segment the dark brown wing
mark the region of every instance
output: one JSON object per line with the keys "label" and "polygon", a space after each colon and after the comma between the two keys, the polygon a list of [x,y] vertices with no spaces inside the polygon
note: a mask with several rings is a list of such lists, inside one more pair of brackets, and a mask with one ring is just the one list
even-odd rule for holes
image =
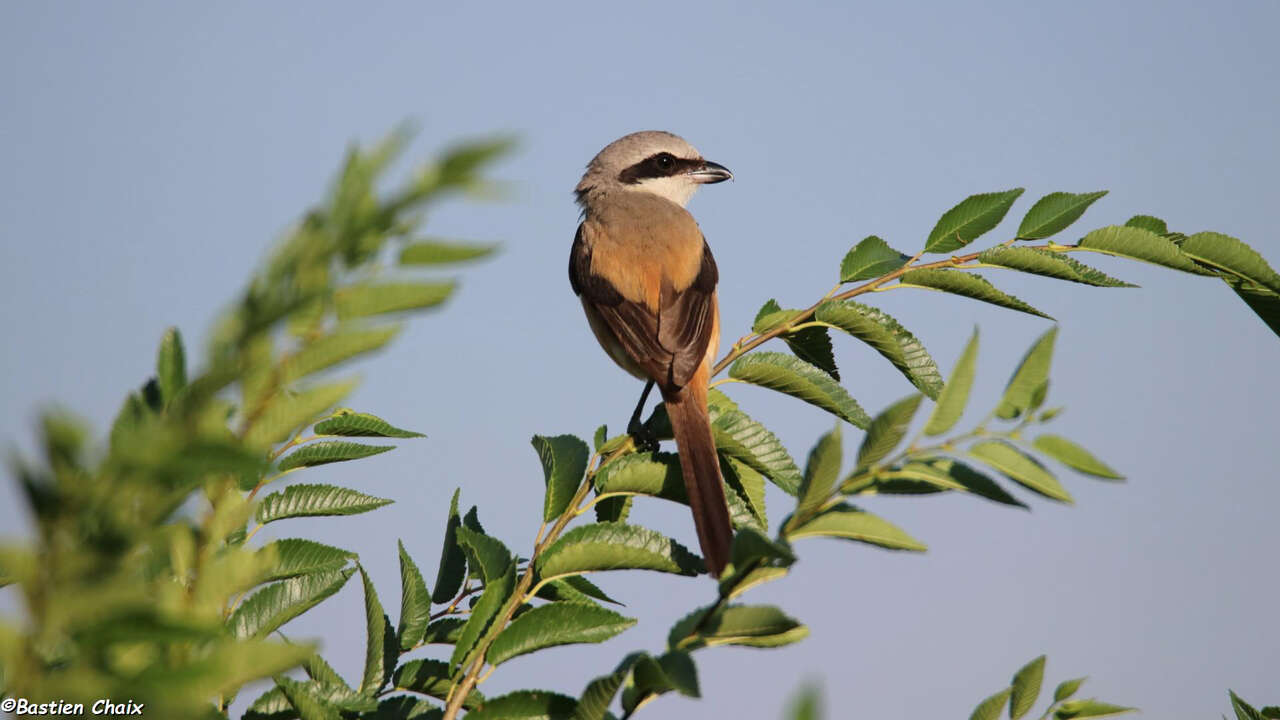
{"label": "dark brown wing", "polygon": [[604,322],[630,357],[664,389],[676,389],[687,383],[705,355],[714,323],[714,291],[719,275],[711,254],[704,241],[701,269],[691,285],[679,291],[667,285],[661,288],[658,315],[653,314],[644,304],[628,300],[605,278],[591,271],[591,249],[583,239],[583,228],[580,224],[572,249],[569,266],[569,279],[574,291],[586,300]]}

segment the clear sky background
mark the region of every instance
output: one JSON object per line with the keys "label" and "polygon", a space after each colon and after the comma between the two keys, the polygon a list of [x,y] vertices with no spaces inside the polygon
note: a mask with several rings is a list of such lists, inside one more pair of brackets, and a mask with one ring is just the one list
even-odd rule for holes
{"label": "clear sky background", "polygon": [[[970,193],[1024,186],[1029,190],[988,244],[1005,238],[1034,199],[1050,191],[1112,190],[1076,226],[1083,231],[1149,212],[1188,232],[1211,228],[1246,240],[1280,267],[1275,221],[1280,118],[1275,2],[901,3],[510,3],[7,3],[0,6],[0,327],[4,327],[0,439],[30,449],[37,410],[56,402],[76,409],[103,432],[125,392],[147,377],[164,327],[181,326],[197,358],[211,321],[285,229],[324,192],[349,140],[372,141],[406,118],[422,127],[411,154],[421,160],[451,140],[511,131],[522,148],[493,172],[514,188],[509,202],[441,205],[427,229],[446,236],[504,243],[500,257],[462,272],[463,287],[444,311],[418,319],[386,353],[359,367],[366,380],[348,404],[430,435],[378,458],[311,474],[398,501],[378,513],[282,528],[359,551],[388,607],[399,607],[395,543],[400,537],[432,579],[449,496],[458,485],[492,532],[525,553],[537,528],[543,478],[528,437],[623,426],[640,387],[599,352],[568,286],[564,267],[578,216],[570,192],[586,162],[606,143],[634,129],[672,129],[736,173],[736,181],[704,189],[691,206],[719,260],[724,337],[741,336],[764,299],[805,305],[829,289],[846,249],[873,232],[908,252],[919,248],[941,212]],[[1280,632],[1276,625],[1276,414],[1280,341],[1220,282],[1099,256],[1083,258],[1143,288],[1108,291],[1004,272],[987,276],[1062,322],[1050,402],[1070,407],[1054,426],[1127,474],[1127,484],[1106,484],[1064,472],[1074,508],[1031,497],[1029,514],[968,497],[875,499],[864,504],[931,545],[927,555],[898,554],[838,541],[804,541],[792,576],[746,597],[779,604],[813,629],[809,640],[779,651],[721,648],[698,653],[704,701],[663,697],[643,716],[776,718],[799,683],[821,682],[834,717],[962,718],[1028,658],[1048,653],[1048,682],[1089,674],[1085,691],[1166,718],[1218,717],[1230,686],[1257,703],[1280,702]],[[672,620],[714,595],[710,580],[616,574],[597,577],[642,623],[604,646],[562,648],[504,665],[483,690],[546,687],[573,694],[631,650],[660,650]],[[1018,358],[1047,322],[941,294],[900,292],[874,298],[922,339],[947,373],[975,324],[983,331],[974,416],[993,404]],[[288,629],[323,641],[326,655],[347,678],[358,678],[365,640],[358,582]],[[728,391],[780,436],[800,462],[831,418],[800,402],[736,384]],[[868,410],[879,409],[912,390],[879,356],[847,339],[836,344],[848,388]],[[632,517],[697,546],[686,509],[649,501]],[[0,485],[0,535],[30,532],[13,485]],[[769,496],[775,522],[788,510],[778,493]],[[853,454],[861,433],[846,427],[846,453]]]}

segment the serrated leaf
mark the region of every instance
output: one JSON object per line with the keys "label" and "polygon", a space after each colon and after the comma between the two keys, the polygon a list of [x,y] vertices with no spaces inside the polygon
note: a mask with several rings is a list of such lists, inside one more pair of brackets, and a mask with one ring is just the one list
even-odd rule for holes
{"label": "serrated leaf", "polygon": [[399,438],[411,438],[426,437],[421,433],[405,430],[392,425],[381,418],[371,414],[358,412],[345,408],[338,410],[330,417],[316,424],[313,429],[317,435],[327,436],[374,437]]}
{"label": "serrated leaf", "polygon": [[302,467],[311,467],[331,463],[365,458],[395,449],[394,446],[377,446],[338,441],[320,441],[305,445],[281,459],[277,470],[284,471]]}
{"label": "serrated leaf", "polygon": [[751,514],[762,529],[767,530],[768,524],[765,502],[764,476],[734,457],[721,456],[720,461],[721,473],[726,485],[742,498]]}
{"label": "serrated leaf", "polygon": [[963,415],[975,375],[979,336],[977,328],[975,328],[950,377],[938,395],[936,405],[923,430],[927,436],[936,436],[948,432]]}
{"label": "serrated leaf", "polygon": [[1066,465],[1087,474],[1106,479],[1123,480],[1124,477],[1099,460],[1087,450],[1072,441],[1060,436],[1051,434],[1042,434],[1033,440],[1033,445],[1036,449]]}
{"label": "serrated leaf", "polygon": [[157,354],[156,375],[162,399],[167,406],[187,384],[185,353],[180,333],[176,327],[171,327],[164,334]]}
{"label": "serrated leaf", "polygon": [[259,582],[268,582],[317,572],[338,570],[357,557],[356,553],[309,540],[294,538],[287,538],[274,541],[265,545],[260,552],[272,554],[275,560],[268,573]]}
{"label": "serrated leaf", "polygon": [[1143,229],[1161,235],[1168,233],[1167,224],[1162,219],[1147,215],[1135,215],[1126,222],[1125,226]]}
{"label": "serrated leaf", "polygon": [[363,586],[366,617],[366,655],[362,681],[360,688],[362,693],[371,696],[376,695],[384,686],[394,665],[397,655],[397,649],[394,637],[388,637],[389,623],[372,582],[361,565],[360,570]]}
{"label": "serrated leaf", "polygon": [[846,503],[842,503],[824,511],[808,521],[790,530],[786,539],[793,540],[809,537],[837,537],[876,545],[889,549],[917,551],[927,550],[926,546],[913,538],[899,528],[885,520]]}
{"label": "serrated leaf", "polygon": [[457,541],[467,555],[468,565],[479,572],[480,576],[486,583],[498,579],[513,560],[511,553],[501,541],[488,535],[473,530],[465,526],[457,528]]}
{"label": "serrated leaf", "polygon": [[515,657],[558,645],[603,642],[633,626],[637,621],[600,606],[572,603],[552,603],[534,608],[520,615],[497,636],[490,647],[486,657],[489,663],[496,666]]}
{"label": "serrated leaf", "polygon": [[857,468],[867,468],[885,458],[895,449],[905,436],[923,397],[919,394],[913,394],[891,405],[874,418],[861,444],[857,458]]}
{"label": "serrated leaf", "polygon": [[954,490],[968,492],[1002,504],[1024,508],[1029,507],[1011,495],[986,475],[961,462],[946,457],[911,461],[898,468],[879,472],[863,485],[841,488],[846,492],[885,494],[916,494]]}
{"label": "serrated leaf", "polygon": [[241,716],[241,720],[296,720],[299,716],[290,703],[283,690],[277,686],[273,686],[254,700]]}
{"label": "serrated leaf", "polygon": [[1072,497],[1050,472],[1032,458],[1012,446],[1000,441],[983,441],[972,446],[969,450],[970,455],[983,462],[1020,484],[1046,497],[1066,503],[1073,503]]}
{"label": "serrated leaf", "polygon": [[1007,268],[1038,275],[1099,287],[1136,287],[1138,286],[1114,278],[1094,268],[1079,262],[1062,253],[1038,248],[997,246],[983,251],[977,257],[978,262]]}
{"label": "serrated leaf", "polygon": [[997,720],[1012,691],[1011,688],[1007,688],[982,701],[975,709],[971,715],[969,720]]}
{"label": "serrated leaf", "polygon": [[263,637],[322,601],[340,589],[355,571],[352,567],[341,570],[319,572],[288,579],[265,586],[243,601],[227,620],[227,625],[234,635],[240,638]]}
{"label": "serrated leaf", "polygon": [[328,485],[312,484],[298,484],[286,488],[280,492],[272,493],[263,499],[257,510],[256,518],[260,525],[282,519],[297,517],[354,515],[366,512],[391,504],[392,500],[367,495],[351,489]]}
{"label": "serrated leaf", "polygon": [[612,493],[640,494],[667,499],[687,504],[687,497],[678,456],[673,453],[654,453],[647,452],[628,454],[605,465],[595,477],[596,491],[601,494]]}
{"label": "serrated leaf", "polygon": [[931,398],[936,398],[943,384],[941,375],[935,363],[921,342],[895,319],[880,309],[850,301],[824,303],[815,313],[815,320],[832,325],[868,344],[888,360],[914,385]]}
{"label": "serrated leaf", "polygon": [[[442,661],[431,659],[417,659],[406,662],[395,670],[393,677],[392,684],[395,689],[415,692],[444,700],[448,698],[453,686],[449,664]],[[467,709],[475,708],[484,702],[484,696],[474,689],[463,702],[463,707]]]}
{"label": "serrated leaf", "polygon": [[775,299],[770,299],[764,303],[758,312],[753,322],[752,331],[762,335],[797,317],[803,311],[792,309],[782,309]]}
{"label": "serrated leaf", "polygon": [[857,427],[866,428],[871,419],[845,389],[833,380],[829,375],[818,368],[795,357],[775,352],[755,352],[739,358],[730,368],[729,376],[734,379],[772,389],[805,401],[831,413]]}
{"label": "serrated leaf", "polygon": [[303,668],[309,678],[323,685],[330,685],[336,688],[350,690],[344,679],[317,653],[312,653],[305,663]]}
{"label": "serrated leaf", "polygon": [[1136,711],[1136,708],[1120,706],[1091,699],[1075,700],[1065,702],[1055,713],[1056,720],[1069,720],[1075,718],[1100,717],[1117,715]]}
{"label": "serrated leaf", "polygon": [[301,720],[341,720],[341,716],[336,707],[330,705],[315,693],[310,684],[296,681],[286,677],[281,676],[274,679],[277,685],[290,704],[298,713]]}
{"label": "serrated leaf", "polygon": [[700,559],[674,540],[649,529],[638,526],[615,523],[598,523],[574,528],[566,533],[544,551],[536,561],[540,577],[546,579],[589,572],[619,569],[646,569],[691,576],[702,572],[704,568]]}
{"label": "serrated leaf", "polygon": [[576,699],[554,692],[542,690],[520,690],[504,695],[486,700],[482,707],[469,713],[466,717],[472,720],[572,720],[577,704]]}
{"label": "serrated leaf", "polygon": [[999,290],[983,277],[959,270],[947,269],[923,269],[906,272],[900,279],[902,285],[936,290],[970,298],[1049,319],[1053,318],[1015,297]]}
{"label": "serrated leaf", "polygon": [[821,436],[810,452],[806,465],[804,477],[799,490],[796,509],[792,521],[793,525],[809,519],[830,496],[838,479],[841,468],[843,448],[839,424],[833,430]]}
{"label": "serrated leaf", "polygon": [[995,413],[997,417],[1008,420],[1020,417],[1023,413],[1037,409],[1040,403],[1035,401],[1040,390],[1048,381],[1058,327],[1054,326],[1040,336],[1029,349],[1010,379]]}
{"label": "serrated leaf", "polygon": [[443,713],[442,709],[427,700],[406,695],[400,695],[385,698],[378,704],[376,712],[369,714],[362,715],[360,720],[441,720]]}
{"label": "serrated leaf", "polygon": [[736,645],[750,647],[781,647],[798,641],[808,636],[808,628],[776,607],[768,605],[731,605],[724,607],[704,621],[705,609],[695,611],[675,624],[668,635],[668,645],[670,649],[688,651],[696,648],[725,645]]}
{"label": "serrated leaf", "polygon": [[1011,695],[1009,701],[1009,716],[1011,720],[1017,720],[1029,712],[1038,698],[1042,686],[1046,656],[1041,655],[1023,666],[1013,677],[1011,684]]}
{"label": "serrated leaf", "polygon": [[1213,273],[1200,267],[1180,250],[1177,245],[1168,239],[1146,229],[1135,227],[1113,225],[1095,230],[1087,234],[1079,243],[1080,248],[1112,255],[1131,258],[1194,274],[1207,275]]}
{"label": "serrated leaf", "polygon": [[836,381],[840,380],[839,371],[835,361],[832,342],[826,327],[811,326],[791,331],[783,335],[782,339],[796,357],[824,371]]}
{"label": "serrated leaf", "polygon": [[346,397],[355,386],[353,381],[320,385],[297,393],[285,393],[269,401],[264,412],[251,425],[244,438],[248,446],[265,447],[284,441],[297,429],[311,422],[314,418]]}
{"label": "serrated leaf", "polygon": [[634,665],[628,684],[623,689],[622,704],[624,712],[632,713],[650,698],[673,691],[689,697],[700,697],[696,669],[690,654],[684,652],[671,651],[657,658],[645,656]]}
{"label": "serrated leaf", "polygon": [[1245,281],[1267,288],[1274,292],[1280,293],[1280,276],[1260,254],[1248,245],[1233,237],[1214,232],[1200,232],[1187,237],[1178,245],[1183,253],[1197,261],[1234,275]]}
{"label": "serrated leaf", "polygon": [[712,428],[716,447],[719,452],[762,474],[788,494],[795,495],[801,482],[801,474],[794,461],[777,437],[765,427],[740,410],[723,407],[711,407]]}
{"label": "serrated leaf", "polygon": [[400,649],[406,651],[416,646],[422,639],[430,621],[431,599],[421,572],[408,553],[402,541],[398,541],[399,563],[402,589],[400,616],[396,634],[399,640]]}
{"label": "serrated leaf", "polygon": [[466,621],[465,618],[455,617],[444,617],[433,621],[429,624],[423,638],[423,644],[455,644]]}
{"label": "serrated leaf", "polygon": [[419,240],[404,246],[399,255],[399,264],[412,266],[447,264],[463,262],[482,258],[495,252],[499,246],[494,244],[463,243],[439,240]]}
{"label": "serrated leaf", "polygon": [[327,369],[346,361],[381,348],[393,339],[400,331],[399,325],[370,329],[339,328],[332,333],[318,338],[304,345],[282,364],[283,384],[288,384],[319,371]]}
{"label": "serrated leaf", "polygon": [[460,490],[455,490],[447,519],[438,572],[432,597],[433,602],[437,604],[447,604],[460,589],[466,574],[466,558],[457,540],[457,530],[461,523],[461,518],[458,511],[458,502]]}
{"label": "serrated leaf", "polygon": [[898,269],[907,263],[910,257],[892,248],[882,239],[873,235],[864,239],[848,252],[841,263],[840,276],[840,283],[876,278]]}
{"label": "serrated leaf", "polygon": [[1034,204],[1024,217],[1019,227],[1017,238],[1025,240],[1046,238],[1058,233],[1076,221],[1091,204],[1108,193],[1104,191],[1081,193],[1054,192],[1043,197]]}
{"label": "serrated leaf", "polygon": [[979,194],[970,196],[943,214],[931,232],[925,246],[925,253],[948,253],[963,247],[995,227],[1000,222],[1024,189],[1017,188],[1006,191]]}
{"label": "serrated leaf", "polygon": [[568,507],[583,478],[587,467],[590,451],[583,441],[572,435],[561,435],[551,437],[533,436],[532,443],[544,469],[545,490],[543,516],[544,521],[549,522],[563,514]]}
{"label": "serrated leaf", "polygon": [[632,668],[638,661],[648,656],[644,653],[631,653],[622,660],[613,672],[596,678],[589,682],[579,699],[573,716],[574,720],[604,720],[608,715],[608,709],[619,688],[630,673]]}
{"label": "serrated leaf", "polygon": [[607,425],[602,424],[596,430],[593,437],[593,448],[598,454],[608,438]]}
{"label": "serrated leaf", "polygon": [[735,535],[731,549],[731,561],[737,570],[745,569],[749,565],[763,564],[781,567],[790,566],[796,561],[796,557],[788,544],[781,540],[772,540],[759,531],[747,527]]}
{"label": "serrated leaf", "polygon": [[1076,693],[1081,686],[1087,679],[1085,676],[1080,678],[1070,679],[1062,682],[1055,689],[1053,698],[1055,703],[1068,699]]}
{"label": "serrated leaf", "polygon": [[473,607],[470,615],[459,633],[449,664],[452,669],[458,670],[467,659],[496,616],[503,605],[511,596],[515,587],[515,562],[509,564],[504,573],[493,581],[488,583]]}
{"label": "serrated leaf", "polygon": [[359,284],[341,288],[334,293],[334,298],[337,315],[340,321],[361,317],[404,311],[423,309],[438,305],[448,298],[455,288],[455,282],[418,282],[408,283]]}

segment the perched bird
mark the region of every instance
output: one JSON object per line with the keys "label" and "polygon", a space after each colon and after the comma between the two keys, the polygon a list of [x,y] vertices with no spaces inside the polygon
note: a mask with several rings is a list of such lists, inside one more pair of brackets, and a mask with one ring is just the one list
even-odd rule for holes
{"label": "perched bird", "polygon": [[639,416],[649,391],[655,383],[663,398],[676,441],[684,481],[701,549],[711,574],[719,576],[728,561],[732,532],[707,406],[709,372],[719,348],[719,322],[716,289],[719,271],[697,223],[684,207],[699,186],[731,179],[729,169],[705,159],[686,140],[668,132],[648,131],[629,134],[605,146],[588,165],[574,192],[584,214],[571,250],[568,275],[574,292],[579,295],[592,331],[608,355],[626,371],[647,383],[628,430],[634,434],[640,429]]}

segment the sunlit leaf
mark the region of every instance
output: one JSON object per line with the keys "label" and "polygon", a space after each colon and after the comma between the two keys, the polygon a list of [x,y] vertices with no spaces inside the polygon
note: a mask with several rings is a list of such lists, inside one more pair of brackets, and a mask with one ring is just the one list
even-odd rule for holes
{"label": "sunlit leaf", "polygon": [[563,535],[536,559],[540,576],[545,579],[588,572],[621,569],[646,569],[685,575],[695,575],[703,571],[703,566],[699,558],[675,541],[652,530],[638,526],[613,523],[598,523],[574,528]]}
{"label": "sunlit leaf", "polygon": [[495,252],[499,247],[493,244],[463,243],[443,240],[419,240],[404,246],[399,255],[399,264],[412,266],[425,265],[451,264],[483,258]]}
{"label": "sunlit leaf", "polygon": [[833,430],[821,436],[810,453],[806,465],[804,477],[799,491],[797,506],[792,520],[793,524],[809,519],[830,496],[838,479],[841,468],[843,448],[839,424]]}
{"label": "sunlit leaf", "polygon": [[702,647],[725,645],[736,645],[750,647],[778,647],[796,642],[806,637],[809,633],[808,627],[788,616],[776,607],[768,605],[728,605],[706,618],[704,610],[698,610],[677,622],[668,634],[668,646],[674,650],[690,650]]}
{"label": "sunlit leaf", "polygon": [[265,586],[243,601],[226,622],[236,638],[263,637],[304,612],[339,590],[354,572],[353,568],[315,573],[288,579]]}
{"label": "sunlit leaf", "polygon": [[1061,231],[1076,221],[1092,203],[1108,193],[1104,191],[1081,193],[1054,192],[1043,197],[1034,204],[1024,217],[1017,233],[1018,239],[1040,239],[1049,237]]}
{"label": "sunlit leaf", "polygon": [[888,360],[914,385],[931,398],[935,398],[943,385],[941,375],[935,363],[923,345],[915,336],[900,325],[897,320],[877,308],[850,301],[824,303],[815,313],[815,320],[832,325],[868,344]]}
{"label": "sunlit leaf", "polygon": [[1035,400],[1042,393],[1041,389],[1048,381],[1058,327],[1054,326],[1041,335],[1026,353],[1007,385],[1001,400],[995,412],[997,417],[1004,419],[1014,419],[1029,411],[1035,410],[1040,404]]}
{"label": "sunlit leaf", "polygon": [[348,395],[356,384],[351,381],[316,386],[297,393],[287,393],[270,400],[265,411],[251,423],[250,428],[244,437],[247,444],[260,447],[272,445],[283,441],[299,428],[307,424]]}
{"label": "sunlit leaf", "polygon": [[877,415],[873,420],[861,444],[857,458],[857,467],[862,468],[869,467],[887,457],[903,440],[923,397],[919,394],[914,394],[896,402]]}
{"label": "sunlit leaf", "polygon": [[956,424],[965,410],[975,374],[979,335],[976,327],[948,379],[938,396],[936,405],[923,430],[926,435],[936,436],[947,432]]}
{"label": "sunlit leaf", "polygon": [[449,664],[452,669],[457,670],[465,662],[500,610],[513,593],[516,582],[515,578],[516,568],[514,562],[509,564],[501,576],[488,583],[473,607],[470,615],[460,631]]}
{"label": "sunlit leaf", "polygon": [[282,364],[283,384],[289,384],[296,380],[381,348],[399,333],[399,325],[371,329],[355,328],[339,328],[330,334],[322,336],[304,345]]}
{"label": "sunlit leaf", "polygon": [[398,541],[399,562],[401,579],[401,607],[397,633],[401,650],[408,650],[414,647],[422,640],[430,619],[431,599],[421,572],[408,553],[402,541]]}
{"label": "sunlit leaf", "polygon": [[576,699],[550,691],[540,690],[521,690],[486,700],[482,707],[471,712],[466,716],[471,720],[572,720],[578,703]]}
{"label": "sunlit leaf", "polygon": [[972,195],[944,213],[930,233],[925,246],[925,253],[948,253],[963,247],[999,224],[1018,197],[1025,191],[1021,187],[1013,190]]}
{"label": "sunlit leaf", "polygon": [[1011,683],[1011,694],[1009,702],[1009,717],[1013,720],[1017,720],[1029,712],[1038,698],[1042,686],[1046,656],[1041,655],[1028,663],[1016,672]]}
{"label": "sunlit leaf", "polygon": [[304,575],[315,572],[339,570],[356,557],[356,553],[309,540],[294,538],[287,538],[274,541],[266,545],[261,552],[270,553],[275,560],[269,573],[260,580],[266,582]]}
{"label": "sunlit leaf", "polygon": [[1007,688],[982,701],[971,714],[970,720],[997,720],[1000,716],[1003,709],[1012,691],[1012,688]]}
{"label": "sunlit leaf", "polygon": [[468,564],[477,571],[486,583],[499,578],[513,559],[511,553],[502,542],[491,536],[473,530],[465,525],[457,529],[457,538],[459,544],[467,555]]}
{"label": "sunlit leaf", "polygon": [[901,285],[937,290],[978,300],[999,306],[1051,319],[1051,317],[1015,297],[997,289],[983,277],[967,272],[950,269],[921,269],[910,271],[901,276]]}
{"label": "sunlit leaf", "polygon": [[169,328],[163,336],[157,356],[156,371],[157,380],[163,401],[168,405],[187,384],[185,353],[181,336],[177,328]]}
{"label": "sunlit leaf", "polygon": [[739,358],[730,368],[729,374],[731,378],[765,387],[796,397],[825,410],[858,427],[865,428],[870,421],[869,417],[843,387],[836,383],[829,374],[795,357],[779,353],[767,352],[755,352]]}
{"label": "sunlit leaf", "polygon": [[338,410],[330,417],[316,424],[313,429],[317,435],[330,436],[408,438],[426,437],[423,434],[399,428],[372,414],[356,412],[349,409],[343,408]]}
{"label": "sunlit leaf", "polygon": [[787,534],[788,539],[793,540],[809,537],[837,537],[876,545],[889,549],[923,551],[927,549],[925,545],[916,540],[899,528],[885,520],[846,503],[842,503],[820,513],[808,521],[790,530]]}
{"label": "sunlit leaf", "polygon": [[1106,479],[1123,480],[1123,476],[1119,474],[1082,447],[1072,441],[1057,435],[1043,434],[1033,440],[1033,445],[1036,449],[1066,465],[1081,472]]}
{"label": "sunlit leaf", "polygon": [[1093,251],[1140,260],[1194,274],[1207,275],[1212,273],[1202,268],[1181,251],[1175,243],[1149,230],[1137,227],[1113,225],[1092,231],[1079,241],[1079,247]]}
{"label": "sunlit leaf", "polygon": [[1233,237],[1214,232],[1200,232],[1186,237],[1179,245],[1182,252],[1193,259],[1234,275],[1245,281],[1265,287],[1274,292],[1280,293],[1280,276],[1261,255],[1248,245]]}
{"label": "sunlit leaf", "polygon": [[1159,235],[1163,235],[1168,233],[1167,224],[1162,219],[1147,215],[1136,215],[1126,221],[1125,226],[1138,228],[1150,231]]}
{"label": "sunlit leaf", "polygon": [[552,603],[534,608],[520,615],[497,636],[490,647],[486,658],[490,664],[497,665],[518,656],[556,645],[603,642],[633,626],[637,621],[600,606],[572,603]]}
{"label": "sunlit leaf", "polygon": [[969,454],[1031,490],[1052,499],[1068,503],[1073,502],[1072,497],[1052,474],[1032,458],[1007,443],[991,440],[975,444],[969,450]]}
{"label": "sunlit leaf", "polygon": [[327,485],[300,484],[287,487],[283,491],[270,494],[259,504],[256,515],[257,521],[262,524],[292,517],[352,515],[367,512],[392,503],[392,500],[367,495],[350,489]]}
{"label": "sunlit leaf", "polygon": [[565,512],[582,480],[587,467],[590,451],[583,441],[572,435],[560,435],[555,437],[533,436],[532,443],[543,467],[545,484],[543,520],[550,522]]}
{"label": "sunlit leaf", "polygon": [[278,466],[280,471],[303,467],[308,467],[363,458],[368,457],[392,450],[395,446],[378,446],[338,441],[321,441],[305,445],[281,459]]}
{"label": "sunlit leaf", "polygon": [[776,485],[789,494],[795,495],[801,482],[800,471],[786,449],[773,433],[745,413],[735,408],[711,407],[712,429],[717,449],[721,454],[737,460],[768,478]]}
{"label": "sunlit leaf", "polygon": [[869,236],[861,241],[847,253],[841,264],[840,273],[840,282],[845,283],[860,280],[865,280],[879,277],[902,267],[910,258],[906,255],[892,248],[883,240],[876,236]]}
{"label": "sunlit leaf", "polygon": [[364,284],[350,285],[336,291],[334,297],[338,318],[343,321],[353,318],[428,308],[438,305],[448,298],[455,288],[454,282],[403,282],[398,283]]}
{"label": "sunlit leaf", "polygon": [[1071,700],[1064,703],[1055,711],[1055,719],[1060,720],[1069,720],[1077,718],[1107,717],[1136,711],[1136,708],[1120,706],[1091,699]]}
{"label": "sunlit leaf", "polygon": [[1138,287],[1132,284],[1114,278],[1096,269],[1075,260],[1062,253],[1037,248],[997,246],[984,251],[978,255],[978,262],[1017,270],[1038,275],[1100,287]]}

